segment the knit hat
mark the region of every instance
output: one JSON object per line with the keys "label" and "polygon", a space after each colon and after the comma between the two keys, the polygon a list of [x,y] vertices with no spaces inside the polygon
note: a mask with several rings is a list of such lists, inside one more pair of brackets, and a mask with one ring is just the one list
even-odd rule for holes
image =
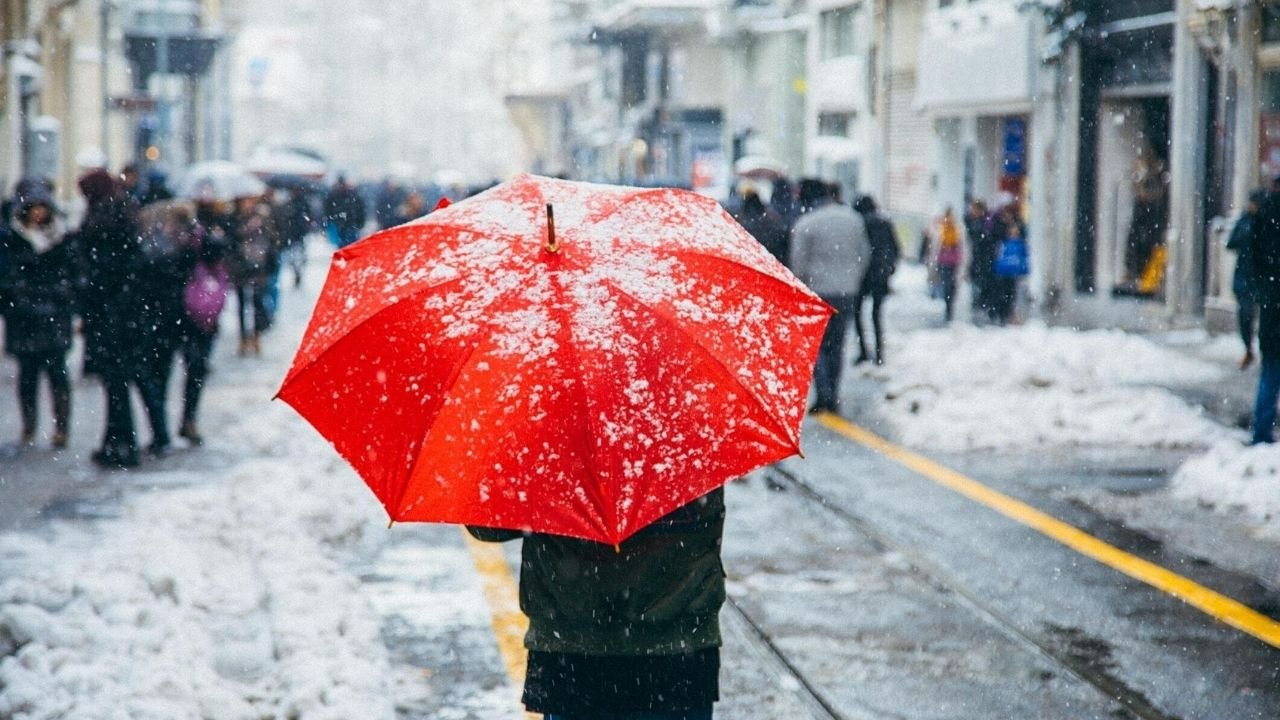
{"label": "knit hat", "polygon": [[23,209],[38,205],[44,205],[51,208],[54,206],[53,189],[52,182],[45,178],[29,177],[20,180],[15,187],[13,198],[15,208]]}

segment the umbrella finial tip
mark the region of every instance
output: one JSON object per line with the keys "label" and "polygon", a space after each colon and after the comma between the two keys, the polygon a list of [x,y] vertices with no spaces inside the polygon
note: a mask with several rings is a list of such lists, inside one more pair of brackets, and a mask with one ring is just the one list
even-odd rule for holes
{"label": "umbrella finial tip", "polygon": [[559,249],[559,245],[555,234],[554,211],[552,203],[546,203],[547,230],[547,242],[544,248],[551,253],[557,253]]}

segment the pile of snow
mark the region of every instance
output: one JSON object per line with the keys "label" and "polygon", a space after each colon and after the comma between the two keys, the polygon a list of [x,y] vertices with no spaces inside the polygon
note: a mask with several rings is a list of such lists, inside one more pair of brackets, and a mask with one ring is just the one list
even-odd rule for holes
{"label": "pile of snow", "polygon": [[133,493],[121,518],[94,523],[59,523],[41,535],[7,536],[0,547],[0,657],[0,718],[108,717],[138,720],[300,718],[316,720],[395,717],[386,650],[380,639],[377,617],[361,594],[358,580],[340,561],[368,540],[364,531],[377,526],[378,509],[368,492],[313,433],[303,432],[287,408],[278,403],[257,408],[215,442],[249,455],[223,473],[206,473],[201,485],[174,487],[191,481],[191,473],[139,473],[138,479],[167,489]]}
{"label": "pile of snow", "polygon": [[1260,524],[1264,534],[1280,540],[1280,445],[1260,445],[1247,447],[1236,441],[1222,441],[1212,447],[1207,453],[1187,461],[1176,473],[1171,483],[1172,492],[1177,497],[1196,500],[1221,512],[1242,513]]}
{"label": "pile of snow", "polygon": [[1207,447],[1231,434],[1161,386],[1210,382],[1222,376],[1222,368],[1164,348],[1144,338],[1113,330],[1082,331],[1048,327],[1038,322],[1019,327],[981,328],[963,324],[908,333],[890,347],[890,364],[866,372],[886,381],[885,400],[880,409],[903,443],[926,450],[1026,449],[1051,446]]}

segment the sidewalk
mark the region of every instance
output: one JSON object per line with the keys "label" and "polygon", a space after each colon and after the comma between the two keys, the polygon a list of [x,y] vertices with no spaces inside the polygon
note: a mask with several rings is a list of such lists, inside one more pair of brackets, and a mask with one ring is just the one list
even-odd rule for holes
{"label": "sidewalk", "polygon": [[[1196,359],[1234,369],[1243,355],[1243,346],[1236,333],[1212,334],[1200,327],[1179,328],[1172,325],[1162,304],[1133,298],[1078,297],[1055,317],[1047,320],[1050,325],[1084,330],[1117,329],[1143,336],[1165,347]],[[1258,368],[1256,360],[1253,366],[1243,371],[1231,372],[1220,382],[1197,385],[1170,383],[1167,388],[1189,403],[1201,407],[1218,422],[1228,427],[1246,429],[1251,426]]]}

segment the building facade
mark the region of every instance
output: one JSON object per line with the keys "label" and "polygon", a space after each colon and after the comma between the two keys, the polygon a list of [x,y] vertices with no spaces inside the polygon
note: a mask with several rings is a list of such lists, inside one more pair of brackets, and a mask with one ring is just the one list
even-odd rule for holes
{"label": "building facade", "polygon": [[173,170],[202,157],[226,156],[230,117],[215,110],[228,107],[225,90],[209,77],[227,37],[220,20],[222,7],[220,0],[131,0],[119,3],[106,0],[9,0],[0,5],[0,38],[3,42],[3,83],[0,87],[0,185],[6,194],[23,176],[41,176],[53,180],[63,201],[75,200],[75,180],[86,167],[103,166],[116,169],[130,162],[142,162]]}

